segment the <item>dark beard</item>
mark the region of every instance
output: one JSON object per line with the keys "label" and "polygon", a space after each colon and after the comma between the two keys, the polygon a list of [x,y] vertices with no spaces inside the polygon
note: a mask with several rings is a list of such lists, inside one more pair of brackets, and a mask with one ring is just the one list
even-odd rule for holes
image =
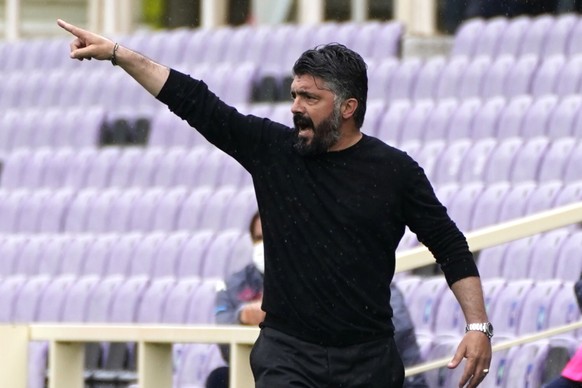
{"label": "dark beard", "polygon": [[[295,150],[302,156],[308,156],[326,153],[339,139],[340,135],[339,128],[340,122],[339,111],[334,109],[333,113],[316,127],[314,125],[310,118],[296,113],[293,118],[297,135],[294,145]],[[313,132],[313,136],[310,143],[308,145],[308,139],[299,136],[299,128],[312,128]]]}

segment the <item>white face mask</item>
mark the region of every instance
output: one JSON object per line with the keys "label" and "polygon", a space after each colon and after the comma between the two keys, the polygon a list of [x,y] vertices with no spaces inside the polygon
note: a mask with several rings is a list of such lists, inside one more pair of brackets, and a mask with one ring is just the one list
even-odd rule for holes
{"label": "white face mask", "polygon": [[263,242],[259,242],[253,245],[253,252],[252,259],[254,264],[261,273],[264,273],[264,249]]}

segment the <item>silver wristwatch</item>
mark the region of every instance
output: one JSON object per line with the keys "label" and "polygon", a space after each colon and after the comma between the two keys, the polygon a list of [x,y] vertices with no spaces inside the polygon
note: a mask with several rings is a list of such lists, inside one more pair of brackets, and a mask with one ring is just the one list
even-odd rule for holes
{"label": "silver wristwatch", "polygon": [[465,329],[465,333],[469,331],[478,331],[483,332],[490,340],[493,336],[494,332],[493,326],[490,322],[486,322],[484,323],[475,323],[467,324]]}

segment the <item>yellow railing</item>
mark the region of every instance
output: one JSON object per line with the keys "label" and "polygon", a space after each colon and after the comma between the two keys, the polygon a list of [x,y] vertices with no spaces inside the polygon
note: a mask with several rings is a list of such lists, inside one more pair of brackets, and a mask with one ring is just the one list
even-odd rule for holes
{"label": "yellow railing", "polygon": [[[138,342],[138,380],[140,388],[163,388],[172,386],[172,343],[228,343],[231,347],[231,387],[240,388],[253,386],[248,360],[251,348],[258,335],[259,329],[239,326],[176,326],[108,325],[44,325],[0,326],[0,382],[12,388],[26,388],[28,345],[29,341],[49,341],[49,388],[83,388],[84,342]],[[466,234],[470,249],[475,251],[571,224],[582,222],[582,203],[577,203]],[[397,271],[405,271],[434,263],[432,256],[426,248],[417,248],[397,255]],[[494,345],[494,352],[524,343],[554,336],[558,334],[582,328],[582,321]],[[410,375],[445,366],[451,358],[429,362],[407,369],[406,374]]]}

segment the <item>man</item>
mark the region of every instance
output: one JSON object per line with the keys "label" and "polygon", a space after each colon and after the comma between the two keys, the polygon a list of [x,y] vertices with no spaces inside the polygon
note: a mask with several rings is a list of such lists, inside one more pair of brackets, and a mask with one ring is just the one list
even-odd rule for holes
{"label": "man", "polygon": [[233,157],[252,174],[263,226],[265,257],[264,291],[262,308],[266,313],[261,332],[251,352],[251,366],[257,387],[401,387],[404,379],[404,369],[393,338],[392,311],[390,307],[390,284],[395,270],[395,250],[407,225],[433,253],[464,312],[468,330],[449,365],[453,369],[466,357],[465,367],[459,386],[476,387],[488,373],[491,356],[491,327],[487,319],[478,271],[464,237],[448,216],[419,165],[404,153],[360,132],[366,109],[367,83],[366,65],[358,54],[341,45],[329,45],[305,52],[295,64],[292,87],[294,128],[253,116],[244,116],[218,99],[204,83],[161,65],[112,41],[59,20],[59,25],[77,37],[71,44],[71,58],[109,60],[119,66],[177,115],[186,120],[213,144]]}
{"label": "man", "polygon": [[[256,326],[263,322],[266,313],[261,309],[261,304],[263,293],[264,256],[262,226],[258,211],[251,219],[249,230],[253,246],[252,262],[247,265],[241,270],[233,274],[226,282],[226,287],[218,292],[216,303],[216,322],[222,324],[239,324]],[[391,305],[394,311],[393,322],[395,327],[394,338],[403,362],[406,367],[422,363],[419,347],[417,343],[413,323],[410,316],[402,293],[394,283],[390,288],[391,294]],[[206,388],[228,388],[228,367],[219,367],[210,374],[206,383]],[[422,374],[417,374],[406,379],[403,388],[427,388],[428,386]],[[221,345],[221,351],[225,360],[229,361],[229,345]]]}

